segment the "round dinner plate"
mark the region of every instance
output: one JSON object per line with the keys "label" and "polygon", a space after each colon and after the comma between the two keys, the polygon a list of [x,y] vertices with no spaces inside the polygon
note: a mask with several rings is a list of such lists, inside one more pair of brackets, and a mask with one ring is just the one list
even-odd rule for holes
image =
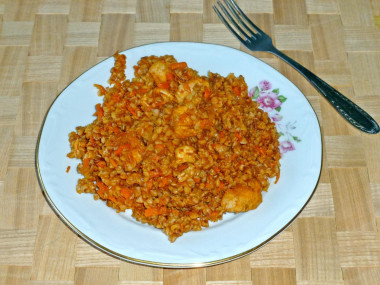
{"label": "round dinner plate", "polygon": [[[120,259],[153,266],[180,268],[206,266],[227,262],[251,253],[272,239],[290,224],[308,203],[317,185],[321,169],[322,148],[320,127],[315,113],[305,97],[295,85],[273,68],[247,53],[228,47],[210,44],[179,42],[169,42],[145,45],[120,52],[127,56],[127,78],[133,78],[133,67],[141,57],[153,55],[173,55],[179,62],[184,61],[203,76],[209,71],[225,76],[231,73],[244,76],[249,89],[249,94],[269,115],[275,123],[280,135],[281,165],[281,175],[277,184],[272,181],[268,191],[263,193],[263,201],[258,208],[250,212],[235,214],[225,214],[222,221],[214,223],[200,231],[185,233],[172,244],[162,231],[132,219],[130,209],[123,213],[118,213],[100,200],[94,201],[93,195],[83,194],[79,195],[76,191],[76,184],[81,175],[75,170],[80,160],[70,159],[65,155],[71,151],[67,135],[77,127],[89,124],[94,120],[95,104],[102,102],[103,98],[98,96],[94,83],[106,86],[115,60],[111,57],[99,63],[81,75],[63,90],[52,104],[47,114],[39,135],[36,152],[36,163],[40,184],[47,201],[65,224],[86,241],[100,250]],[[67,166],[71,166],[71,171],[66,172]]]}

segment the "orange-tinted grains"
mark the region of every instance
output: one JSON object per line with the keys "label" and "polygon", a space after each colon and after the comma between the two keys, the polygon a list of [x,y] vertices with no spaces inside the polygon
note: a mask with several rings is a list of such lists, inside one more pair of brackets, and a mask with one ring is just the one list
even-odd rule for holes
{"label": "orange-tinted grains", "polygon": [[207,77],[199,75],[184,62],[177,62],[173,56],[143,57],[134,68],[136,77],[130,81],[125,78],[126,57],[116,53],[108,88],[96,84],[99,96],[104,96],[104,104],[95,106],[97,119],[87,126],[79,127],[69,135],[71,151],[67,156],[82,159],[77,169],[84,177],[78,181],[77,192],[93,193],[95,199],[101,199],[118,212],[132,209],[133,215],[137,220],[163,230],[171,242],[186,232],[207,227],[209,222],[220,220],[225,212],[240,212],[255,209],[262,202],[261,191],[268,190],[270,177],[279,177],[279,162],[280,156],[277,130],[267,115],[248,97],[246,84],[243,77],[231,74],[226,77],[210,72]]}

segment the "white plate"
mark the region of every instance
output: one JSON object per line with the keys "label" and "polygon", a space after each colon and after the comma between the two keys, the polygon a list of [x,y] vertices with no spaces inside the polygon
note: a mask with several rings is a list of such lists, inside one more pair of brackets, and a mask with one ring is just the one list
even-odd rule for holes
{"label": "white plate", "polygon": [[[36,153],[36,164],[42,189],[51,206],[65,223],[85,240],[100,250],[118,258],[146,265],[178,268],[214,265],[236,259],[252,252],[273,238],[291,223],[306,205],[313,193],[320,175],[322,151],[320,130],[317,118],[312,108],[304,96],[295,85],[274,69],[256,58],[238,50],[222,46],[198,43],[170,42],[145,45],[121,52],[127,56],[127,78],[133,77],[133,67],[142,56],[173,54],[178,61],[186,61],[189,67],[199,71],[200,75],[206,75],[208,71],[216,72],[224,76],[231,72],[244,76],[253,96],[263,104],[267,104],[266,109],[277,122],[278,129],[283,134],[280,138],[284,154],[281,160],[281,177],[277,184],[272,183],[267,193],[263,194],[263,202],[256,210],[239,214],[226,214],[222,220],[201,231],[186,233],[173,243],[158,229],[135,221],[128,212],[118,214],[99,200],[95,201],[92,195],[78,194],[75,189],[79,175],[76,171],[78,160],[69,159],[66,155],[70,150],[68,135],[77,126],[83,126],[92,122],[95,104],[101,102],[102,98],[97,96],[97,90],[93,87],[94,83],[106,85],[114,62],[113,58],[108,58],[90,69],[75,80],[57,97],[47,114],[38,141]],[[66,173],[67,166],[71,166],[71,171]]]}

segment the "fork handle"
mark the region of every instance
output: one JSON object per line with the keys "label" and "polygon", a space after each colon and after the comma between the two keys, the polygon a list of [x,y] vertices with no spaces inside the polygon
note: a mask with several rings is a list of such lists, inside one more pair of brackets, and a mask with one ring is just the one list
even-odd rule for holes
{"label": "fork handle", "polygon": [[274,48],[267,52],[269,52],[281,58],[282,59],[294,68],[308,80],[327,100],[347,121],[360,130],[367,133],[374,134],[378,133],[380,130],[379,126],[375,120],[366,112],[353,102],[320,78],[310,71],[292,59],[282,52]]}

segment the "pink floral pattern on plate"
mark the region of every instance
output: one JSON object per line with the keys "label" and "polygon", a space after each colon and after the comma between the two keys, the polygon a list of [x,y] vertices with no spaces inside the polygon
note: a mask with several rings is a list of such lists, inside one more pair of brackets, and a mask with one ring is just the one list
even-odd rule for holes
{"label": "pink floral pattern on plate", "polygon": [[284,122],[283,117],[280,113],[282,107],[284,103],[287,99],[285,96],[280,94],[280,90],[277,88],[272,90],[272,83],[267,80],[262,80],[254,87],[249,90],[249,95],[252,99],[258,103],[261,109],[268,113],[268,114],[271,119],[275,124],[280,136],[280,146],[279,146],[281,154],[285,154],[287,152],[296,150],[296,143],[301,142],[301,139],[294,135],[294,130],[296,129],[296,125],[297,121],[291,122]]}

